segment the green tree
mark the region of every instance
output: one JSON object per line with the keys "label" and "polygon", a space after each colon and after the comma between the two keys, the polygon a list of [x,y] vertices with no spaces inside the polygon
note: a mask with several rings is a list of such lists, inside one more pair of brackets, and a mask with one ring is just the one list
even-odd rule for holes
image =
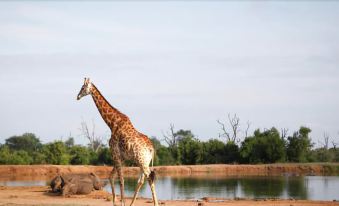
{"label": "green tree", "polygon": [[177,160],[174,159],[171,153],[171,152],[168,147],[162,146],[156,151],[156,155],[157,159],[154,163],[154,165],[173,165],[177,164]]}
{"label": "green tree", "polygon": [[14,151],[11,156],[10,164],[22,165],[31,164],[33,161],[32,157],[28,154],[29,153],[23,150],[18,150],[20,151]]}
{"label": "green tree", "polygon": [[42,146],[40,140],[32,133],[24,133],[23,135],[19,136],[13,136],[5,140],[5,144],[12,150],[22,150],[26,151],[30,153],[34,151],[37,151]]}
{"label": "green tree", "polygon": [[187,136],[185,137],[184,137],[180,140],[178,148],[181,156],[181,163],[184,164],[188,165],[190,164],[194,165],[195,164],[201,164],[203,157],[203,147],[200,141],[197,139],[191,136]]}
{"label": "green tree", "polygon": [[152,137],[151,140],[155,149],[155,155],[153,164],[156,165],[172,165],[176,164],[176,160],[174,159],[172,154],[169,148],[162,145],[160,141],[155,137]]}
{"label": "green tree", "polygon": [[98,152],[98,159],[97,164],[102,165],[112,165],[113,163],[112,156],[110,148],[106,147],[101,147]]}
{"label": "green tree", "polygon": [[67,148],[63,141],[56,141],[55,142],[46,144],[43,148],[43,152],[46,157],[46,159],[47,163],[51,164],[62,165],[69,164],[70,156],[67,152]]}
{"label": "green tree", "polygon": [[33,161],[32,157],[25,151],[24,150],[12,151],[10,150],[9,146],[5,145],[4,145],[0,147],[0,164],[31,164]]}
{"label": "green tree", "polygon": [[78,145],[74,145],[69,149],[70,159],[70,163],[73,165],[86,165],[90,163],[90,153],[88,148],[83,146]]}
{"label": "green tree", "polygon": [[332,151],[328,149],[321,147],[323,148],[317,148],[313,150],[310,151],[307,156],[307,161],[316,162],[331,162],[334,158],[335,154],[331,152]]}
{"label": "green tree", "polygon": [[312,130],[304,126],[300,127],[299,131],[294,133],[293,136],[289,136],[288,138],[287,149],[287,159],[291,162],[305,162],[308,160],[307,157],[313,145],[312,145],[310,137],[309,139],[309,134]]}
{"label": "green tree", "polygon": [[333,147],[335,148],[332,148],[330,149],[333,154],[334,158],[333,161],[335,162],[339,162],[339,148]]}
{"label": "green tree", "polygon": [[226,146],[222,141],[216,139],[212,139],[208,141],[203,143],[203,152],[202,163],[205,164],[211,164],[224,163],[225,158],[225,154]]}
{"label": "green tree", "polygon": [[11,158],[11,153],[9,147],[6,145],[1,145],[0,150],[0,164],[10,164]]}
{"label": "green tree", "polygon": [[243,162],[248,163],[273,163],[279,161],[284,161],[285,157],[285,145],[284,141],[280,137],[280,135],[277,129],[273,127],[269,130],[262,132],[258,129],[254,132],[254,136],[246,138],[242,143],[240,151],[240,155]]}
{"label": "green tree", "polygon": [[223,163],[232,163],[239,162],[240,155],[239,150],[239,146],[232,141],[230,141],[226,143],[225,148],[224,154]]}
{"label": "green tree", "polygon": [[151,139],[154,149],[155,149],[154,154],[153,161],[153,165],[157,165],[161,164],[159,162],[159,157],[157,152],[162,145],[161,144],[159,140],[155,137],[151,137],[150,139]]}
{"label": "green tree", "polygon": [[33,159],[32,165],[33,164],[45,164],[47,163],[45,154],[43,152],[41,148],[40,150],[32,153],[31,155]]}
{"label": "green tree", "polygon": [[170,131],[166,133],[168,134],[163,134],[164,138],[164,140],[168,145],[168,149],[170,150],[172,157],[176,162],[175,164],[181,164],[181,159],[182,159],[180,151],[178,147],[181,140],[187,137],[191,137],[192,138],[194,136],[190,130],[183,130],[181,129],[176,132],[174,130],[174,126],[172,123],[170,126]]}

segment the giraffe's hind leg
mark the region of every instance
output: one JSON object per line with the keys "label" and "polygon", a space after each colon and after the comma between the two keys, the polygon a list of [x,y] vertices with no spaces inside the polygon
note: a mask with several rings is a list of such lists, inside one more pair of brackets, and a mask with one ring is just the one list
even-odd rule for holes
{"label": "giraffe's hind leg", "polygon": [[112,198],[113,206],[115,206],[116,195],[115,192],[114,185],[115,171],[116,171],[114,167],[113,168],[110,175],[109,179],[111,187],[112,193]]}
{"label": "giraffe's hind leg", "polygon": [[155,188],[154,180],[155,178],[155,173],[154,171],[150,171],[149,167],[148,167],[144,169],[144,172],[146,176],[152,192],[152,195],[154,206],[158,206],[158,202],[156,193]]}
{"label": "giraffe's hind leg", "polygon": [[138,181],[138,182],[133,198],[131,203],[130,206],[133,206],[136,199],[138,195],[138,193],[144,182],[145,176],[146,175],[142,172]]}
{"label": "giraffe's hind leg", "polygon": [[125,202],[124,187],[124,178],[122,172],[121,164],[119,164],[118,168],[117,166],[118,177],[119,175],[120,188],[121,202],[121,206],[125,206]]}

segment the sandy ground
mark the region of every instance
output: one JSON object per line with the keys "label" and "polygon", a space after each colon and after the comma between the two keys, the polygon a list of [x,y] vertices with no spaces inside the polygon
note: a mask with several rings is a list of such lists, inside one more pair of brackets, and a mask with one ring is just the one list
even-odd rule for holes
{"label": "sandy ground", "polygon": [[[111,194],[104,191],[95,191],[88,195],[79,195],[68,197],[64,197],[51,193],[49,187],[45,186],[23,187],[10,187],[0,186],[0,205],[46,205],[50,206],[69,205],[80,206],[84,205],[91,206],[112,206],[112,202],[108,200]],[[200,202],[194,201],[160,201],[160,205],[173,206],[247,206],[252,205],[257,206],[261,205],[268,206],[314,206],[318,205],[339,206],[339,202],[319,201],[290,200],[215,200],[212,198]],[[137,206],[152,206],[153,204],[150,199],[139,198],[135,204]],[[126,202],[128,206],[131,200],[129,197]]]}

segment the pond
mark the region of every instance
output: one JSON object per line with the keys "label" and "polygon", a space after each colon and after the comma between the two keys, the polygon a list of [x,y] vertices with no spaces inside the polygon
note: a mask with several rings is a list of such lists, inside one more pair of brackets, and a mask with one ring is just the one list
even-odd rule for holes
{"label": "pond", "polygon": [[[319,200],[339,200],[339,177],[333,176],[301,176],[297,177],[291,176],[274,176],[232,177],[214,177],[210,176],[186,177],[158,177],[156,181],[156,187],[158,198],[163,200],[184,199],[197,199],[205,197],[210,197],[233,198],[237,197],[244,198],[278,198],[287,199],[292,198],[296,199]],[[9,186],[20,186],[47,185],[47,181],[0,181],[0,185]],[[127,196],[132,196],[137,182],[137,178],[130,178],[125,178],[125,192]],[[140,191],[139,196],[151,198],[151,191],[146,181]],[[105,190],[111,192],[110,186],[106,184]],[[116,181],[115,188],[119,191],[118,181]]]}

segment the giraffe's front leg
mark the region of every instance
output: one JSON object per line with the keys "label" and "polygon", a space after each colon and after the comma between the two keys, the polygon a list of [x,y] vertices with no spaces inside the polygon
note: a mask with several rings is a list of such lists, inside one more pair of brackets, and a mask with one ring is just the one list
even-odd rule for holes
{"label": "giraffe's front leg", "polygon": [[109,179],[111,187],[112,193],[112,198],[113,206],[115,206],[116,195],[115,193],[114,184],[115,172],[116,170],[113,166],[113,168],[110,175]]}

